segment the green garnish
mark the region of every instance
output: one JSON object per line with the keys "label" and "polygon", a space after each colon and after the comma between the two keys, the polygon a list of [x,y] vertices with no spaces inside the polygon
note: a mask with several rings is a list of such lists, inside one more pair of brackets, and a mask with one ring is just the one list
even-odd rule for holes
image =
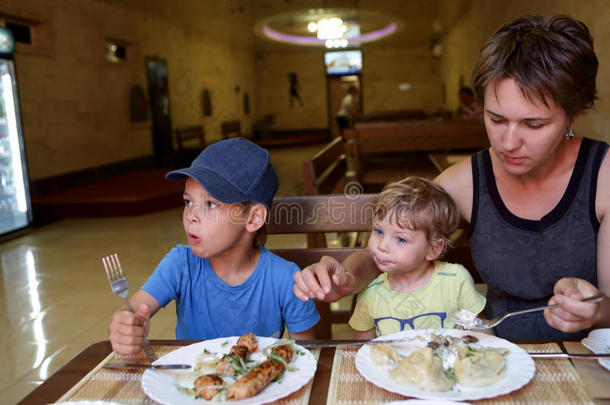
{"label": "green garnish", "polygon": [[457,381],[457,378],[454,372],[454,369],[452,368],[447,368],[449,369],[444,369],[443,372],[446,377],[454,381]]}

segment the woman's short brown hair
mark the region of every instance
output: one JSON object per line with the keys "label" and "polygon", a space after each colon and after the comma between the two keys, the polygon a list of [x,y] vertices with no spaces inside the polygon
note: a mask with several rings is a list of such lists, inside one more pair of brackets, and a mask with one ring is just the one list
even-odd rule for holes
{"label": "woman's short brown hair", "polygon": [[596,80],[598,61],[593,48],[593,39],[585,24],[567,16],[559,15],[551,17],[531,16],[522,17],[504,25],[485,43],[473,71],[472,80],[477,97],[484,101],[485,88],[507,78],[514,79],[525,97],[531,100],[538,99],[548,106],[547,97],[551,98],[558,106],[562,107],[571,118],[593,107],[596,97]]}
{"label": "woman's short brown hair", "polygon": [[457,228],[459,221],[457,208],[451,196],[440,186],[427,179],[412,176],[385,186],[383,190],[375,199],[373,203],[373,220],[383,220],[387,215],[391,215],[389,221],[403,228],[425,231],[428,242],[435,247],[444,242],[442,251],[439,257],[443,255],[450,246],[450,236]]}

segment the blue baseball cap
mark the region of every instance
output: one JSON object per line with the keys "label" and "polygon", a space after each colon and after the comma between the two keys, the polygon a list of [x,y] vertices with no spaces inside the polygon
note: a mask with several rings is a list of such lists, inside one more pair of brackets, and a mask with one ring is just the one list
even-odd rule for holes
{"label": "blue baseball cap", "polygon": [[261,203],[270,208],[275,194],[279,185],[279,179],[271,164],[268,151],[242,137],[238,137],[216,142],[205,148],[193,162],[190,167],[169,172],[165,177],[169,180],[179,180],[190,177],[200,185],[214,198],[221,202],[228,203],[237,203],[250,201],[254,203]]}

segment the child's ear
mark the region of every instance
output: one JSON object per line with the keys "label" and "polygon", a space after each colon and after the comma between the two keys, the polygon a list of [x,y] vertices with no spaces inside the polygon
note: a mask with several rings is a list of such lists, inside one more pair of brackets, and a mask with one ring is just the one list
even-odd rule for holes
{"label": "child's ear", "polygon": [[262,227],[265,223],[267,216],[267,209],[264,205],[260,204],[256,204],[251,207],[248,218],[246,224],[246,229],[250,232],[255,232]]}
{"label": "child's ear", "polygon": [[442,239],[438,239],[429,244],[428,252],[426,256],[426,260],[431,261],[436,260],[440,255],[443,251],[445,245],[445,241]]}

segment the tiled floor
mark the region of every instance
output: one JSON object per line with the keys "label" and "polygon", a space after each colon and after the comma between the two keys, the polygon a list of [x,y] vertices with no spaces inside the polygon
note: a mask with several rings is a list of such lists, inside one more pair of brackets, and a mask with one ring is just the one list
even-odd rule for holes
{"label": "tiled floor", "polygon": [[[166,252],[178,243],[185,243],[181,219],[181,208],[133,217],[83,218],[65,219],[33,230],[23,235],[0,244],[0,272],[2,279],[0,295],[0,342],[3,364],[0,368],[0,404],[12,404],[17,402],[74,356],[92,343],[106,339],[106,328],[111,315],[121,304],[120,299],[111,294],[100,259],[110,253],[118,253],[133,290],[142,284]],[[300,176],[302,160],[320,149],[321,144],[303,147],[272,150],[272,161],[280,176],[280,189],[277,195],[293,195],[303,193]],[[175,314],[174,308],[172,303],[156,315],[151,326],[150,339],[174,338]],[[306,243],[302,235],[283,236],[275,238],[271,236],[267,246],[271,247],[300,245]],[[333,333],[337,338],[351,335],[346,325],[337,325]]]}

